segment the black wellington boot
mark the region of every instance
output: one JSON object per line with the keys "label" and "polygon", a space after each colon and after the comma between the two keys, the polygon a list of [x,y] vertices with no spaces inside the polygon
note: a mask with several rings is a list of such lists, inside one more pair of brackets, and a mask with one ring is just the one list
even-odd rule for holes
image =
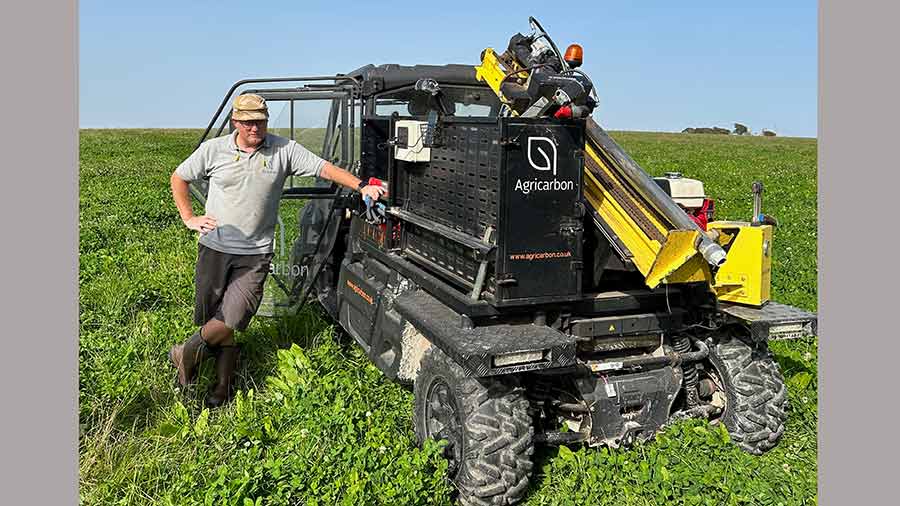
{"label": "black wellington boot", "polygon": [[222,346],[217,350],[216,359],[217,382],[211,390],[205,401],[206,406],[213,409],[220,407],[230,400],[232,392],[232,386],[233,376],[237,363],[239,355],[239,348],[236,346]]}
{"label": "black wellington boot", "polygon": [[182,344],[174,345],[169,351],[168,355],[170,360],[177,370],[177,380],[182,387],[185,387],[195,379],[197,367],[203,360],[209,356],[209,349],[198,331]]}

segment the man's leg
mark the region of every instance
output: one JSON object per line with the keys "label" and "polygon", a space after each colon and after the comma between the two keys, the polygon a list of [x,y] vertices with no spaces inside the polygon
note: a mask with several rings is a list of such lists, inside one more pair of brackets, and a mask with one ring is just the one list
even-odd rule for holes
{"label": "man's leg", "polygon": [[209,356],[207,347],[201,336],[202,329],[196,332],[187,339],[184,343],[175,345],[170,348],[168,356],[170,360],[177,370],[177,380],[182,387],[187,387],[194,379],[197,367],[203,360]]}
{"label": "man's leg", "polygon": [[250,321],[257,311],[263,296],[263,289],[272,255],[250,255],[233,257],[232,272],[220,306],[215,318],[209,321],[203,328],[203,335],[209,344],[217,345],[216,360],[217,382],[206,399],[206,405],[212,408],[220,407],[230,399],[234,372],[239,356],[239,348],[235,344],[233,338],[234,330],[242,331],[246,329]]}
{"label": "man's leg", "polygon": [[178,382],[183,388],[195,379],[197,366],[211,354],[207,344],[214,345],[209,339],[223,339],[221,329],[215,325],[206,328],[221,304],[228,278],[228,255],[206,247],[201,244],[198,248],[198,256],[195,271],[195,298],[194,323],[203,326],[183,343],[172,347],[169,352],[169,358],[178,371]]}
{"label": "man's leg", "polygon": [[202,361],[211,356],[218,356],[222,348],[235,348],[235,343],[233,339],[234,330],[230,328],[220,319],[212,318],[183,344],[173,346],[170,350],[169,357],[178,370],[178,381],[184,387],[193,380],[196,373],[196,368]]}
{"label": "man's leg", "polygon": [[234,342],[233,338],[234,334],[234,329],[227,326],[221,317],[218,318],[214,317],[208,321],[201,327],[201,331],[203,339],[208,345],[216,347],[223,346],[233,346]]}
{"label": "man's leg", "polygon": [[238,350],[233,338],[234,334],[234,329],[226,325],[224,318],[220,311],[215,318],[209,320],[201,329],[204,338],[216,359],[216,370],[217,380],[212,390],[205,400],[205,404],[212,409],[222,406],[230,398],[232,377],[237,364]]}

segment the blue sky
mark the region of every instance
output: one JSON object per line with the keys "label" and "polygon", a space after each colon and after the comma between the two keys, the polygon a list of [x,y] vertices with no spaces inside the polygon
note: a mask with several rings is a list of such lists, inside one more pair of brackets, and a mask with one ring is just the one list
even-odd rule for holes
{"label": "blue sky", "polygon": [[817,6],[815,0],[734,2],[708,1],[674,2],[667,1],[515,2],[355,2],[282,1],[244,2],[204,0],[136,2],[79,0],[80,125],[85,128],[128,127],[204,127],[231,83],[249,77],[330,74],[349,71],[367,63],[433,64],[458,63],[476,64],[482,48],[503,49],[514,32],[528,33],[528,15],[537,17],[562,49],[573,41],[584,46],[584,69],[598,88],[600,104],[593,116],[605,128],[619,130],[678,131],[689,126],[720,126],[730,129],[737,120],[754,130],[775,129],[780,135],[812,137],[817,136]]}

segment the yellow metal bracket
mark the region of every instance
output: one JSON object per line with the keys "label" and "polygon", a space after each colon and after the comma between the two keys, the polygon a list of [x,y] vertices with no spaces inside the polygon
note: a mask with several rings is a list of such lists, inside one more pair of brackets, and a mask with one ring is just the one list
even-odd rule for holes
{"label": "yellow metal bracket", "polygon": [[654,261],[646,278],[647,287],[654,288],[667,277],[675,272],[698,254],[696,247],[701,232],[694,230],[671,230],[668,234]]}
{"label": "yellow metal bracket", "polygon": [[719,243],[730,243],[725,263],[718,270],[713,287],[719,300],[759,307],[770,299],[771,289],[771,267],[772,235],[773,229],[771,225],[752,226],[745,222],[731,222],[720,221],[709,223],[710,230],[719,230]]}

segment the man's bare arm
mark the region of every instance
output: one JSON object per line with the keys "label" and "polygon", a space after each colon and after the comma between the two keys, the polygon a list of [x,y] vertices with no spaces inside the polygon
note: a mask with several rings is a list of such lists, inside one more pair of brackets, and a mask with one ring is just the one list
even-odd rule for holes
{"label": "man's bare arm", "polygon": [[[326,161],[320,173],[320,177],[337,183],[353,190],[357,190],[361,180],[346,170],[336,166]],[[368,185],[359,192],[364,196],[368,196],[377,201],[383,194],[387,193],[385,189],[379,186]]]}
{"label": "man's bare arm", "polygon": [[206,215],[200,216],[194,216],[189,194],[189,183],[181,179],[174,171],[170,178],[170,184],[174,200],[180,216],[186,227],[204,234],[210,231],[216,227],[216,222],[214,218]]}

